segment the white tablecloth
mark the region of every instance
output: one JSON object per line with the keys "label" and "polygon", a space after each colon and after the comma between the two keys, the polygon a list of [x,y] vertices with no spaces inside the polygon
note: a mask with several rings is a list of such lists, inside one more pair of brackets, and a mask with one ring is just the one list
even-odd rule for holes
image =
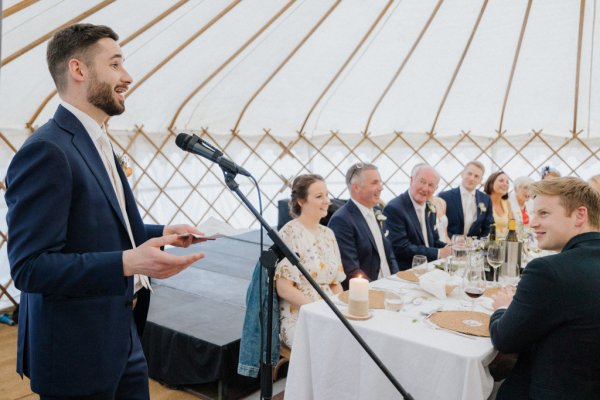
{"label": "white tablecloth", "polygon": [[[489,338],[464,337],[445,331],[432,328],[420,311],[438,305],[445,309],[459,309],[460,290],[455,290],[449,299],[443,300],[426,300],[420,305],[406,303],[403,311],[371,310],[373,318],[363,321],[350,321],[353,325],[402,386],[417,400],[453,399],[472,400],[488,399],[493,387],[493,380],[487,367],[496,354]],[[401,395],[322,300],[302,307],[296,329],[285,392],[285,400],[334,399],[401,399]],[[371,287],[388,288],[403,288],[405,300],[420,295],[429,298],[413,284],[402,283],[398,280],[390,278],[371,283]],[[342,311],[346,307],[338,302],[338,306]]]}

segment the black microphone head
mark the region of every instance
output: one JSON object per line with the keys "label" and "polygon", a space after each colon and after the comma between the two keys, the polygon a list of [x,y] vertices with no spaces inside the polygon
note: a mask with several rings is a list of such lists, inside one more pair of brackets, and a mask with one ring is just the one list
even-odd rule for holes
{"label": "black microphone head", "polygon": [[176,145],[180,148],[184,150],[187,150],[187,145],[192,137],[192,136],[185,133],[179,133],[176,138]]}

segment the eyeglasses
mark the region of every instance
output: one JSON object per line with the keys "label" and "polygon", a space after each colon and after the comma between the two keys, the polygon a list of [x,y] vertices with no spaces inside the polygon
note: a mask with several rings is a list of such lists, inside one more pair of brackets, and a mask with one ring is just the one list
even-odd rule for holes
{"label": "eyeglasses", "polygon": [[364,168],[364,164],[362,163],[356,163],[351,167],[352,169],[352,171],[348,179],[348,184],[350,184],[353,178],[360,169]]}

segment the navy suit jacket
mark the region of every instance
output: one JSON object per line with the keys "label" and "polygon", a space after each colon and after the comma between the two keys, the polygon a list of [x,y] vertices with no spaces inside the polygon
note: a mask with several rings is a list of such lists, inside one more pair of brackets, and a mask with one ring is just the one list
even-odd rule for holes
{"label": "navy suit jacket", "polygon": [[[348,286],[349,279],[355,277],[360,274],[372,281],[378,279],[381,261],[374,238],[368,225],[363,215],[352,199],[334,213],[329,222],[328,227],[333,230],[339,247],[345,273],[347,278],[342,284],[346,290]],[[382,234],[383,242],[387,260],[391,274],[398,272],[398,266],[395,259],[389,242],[386,237]]]}
{"label": "navy suit jacket", "polygon": [[439,239],[439,234],[435,228],[436,222],[436,214],[433,212],[426,211],[426,223],[429,247],[426,246],[424,238],[416,212],[409,195],[408,190],[399,196],[391,200],[382,211],[387,218],[385,222],[385,227],[389,232],[389,236],[396,259],[401,270],[411,269],[412,265],[412,260],[414,255],[426,255],[429,262],[438,259],[438,249],[447,245]]}
{"label": "navy suit jacket", "polygon": [[511,304],[507,309],[495,311],[490,320],[491,341],[498,350],[505,353],[519,353],[519,358],[516,365],[500,388],[496,399],[600,399],[600,233],[593,232],[574,236],[559,254],[535,259],[529,262],[524,271]]}
{"label": "navy suit jacket", "polygon": [[[14,157],[8,169],[6,199],[8,206],[8,255],[14,284],[21,292],[18,337],[17,371],[30,377],[32,390],[49,396],[72,396],[108,390],[115,385],[125,367],[130,347],[130,330],[132,315],[133,279],[123,276],[122,252],[132,247],[112,184],[93,142],[77,118],[60,105],[53,118],[28,139]],[[163,226],[143,224],[131,190],[121,168],[117,168],[123,186],[129,220],[135,242],[138,246],[148,239],[162,234]]]}
{"label": "navy suit jacket", "polygon": [[[446,214],[449,222],[447,231],[450,239],[455,234],[464,234],[464,217],[460,189],[459,187],[439,193],[439,197],[445,200],[447,204]],[[475,195],[477,210],[477,217],[469,229],[467,236],[471,236],[484,237],[488,235],[490,231],[490,226],[494,223],[492,206],[490,197],[477,189]],[[482,202],[486,208],[483,213],[479,206]]]}

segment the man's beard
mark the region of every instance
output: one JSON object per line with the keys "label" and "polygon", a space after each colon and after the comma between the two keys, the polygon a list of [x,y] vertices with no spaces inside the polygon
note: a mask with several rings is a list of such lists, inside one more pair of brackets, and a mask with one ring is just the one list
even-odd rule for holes
{"label": "man's beard", "polygon": [[124,103],[114,98],[114,89],[107,83],[98,81],[95,75],[92,78],[90,87],[87,93],[87,98],[88,102],[105,112],[109,116],[119,115],[123,113],[125,109]]}

